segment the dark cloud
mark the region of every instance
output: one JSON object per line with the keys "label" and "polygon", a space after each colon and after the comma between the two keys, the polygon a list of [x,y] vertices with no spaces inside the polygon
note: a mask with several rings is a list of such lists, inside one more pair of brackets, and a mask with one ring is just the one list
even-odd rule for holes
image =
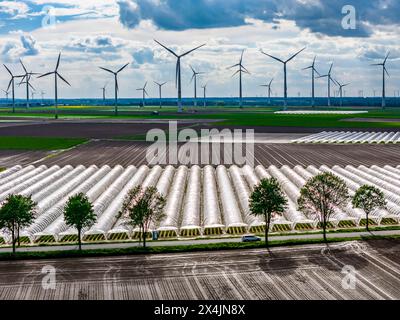
{"label": "dark cloud", "polygon": [[[312,32],[331,36],[360,37],[366,37],[374,32],[374,27],[380,25],[400,25],[400,0],[394,0],[282,0],[179,0],[119,0],[120,20],[123,25],[129,28],[134,28],[143,20],[151,20],[159,29],[172,30],[178,30],[229,27],[241,26],[247,24],[247,18],[258,19],[267,22],[274,22],[278,19],[285,19],[294,21],[300,28],[312,30]],[[342,28],[342,20],[344,16],[341,9],[346,5],[355,6],[357,18],[357,26],[355,30],[346,30]]]}

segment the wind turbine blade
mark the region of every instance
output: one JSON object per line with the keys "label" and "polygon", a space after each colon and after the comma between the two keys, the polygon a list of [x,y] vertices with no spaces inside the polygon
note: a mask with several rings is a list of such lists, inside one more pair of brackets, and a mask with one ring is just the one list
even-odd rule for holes
{"label": "wind turbine blade", "polygon": [[195,73],[194,73],[191,78],[190,83],[192,82],[196,75]]}
{"label": "wind turbine blade", "polygon": [[36,78],[40,78],[45,77],[49,75],[56,73],[54,72],[48,72],[50,73],[43,74]]}
{"label": "wind turbine blade", "polygon": [[313,68],[313,66],[308,66],[310,67],[306,67],[301,70],[305,70]]}
{"label": "wind turbine blade", "polygon": [[233,77],[240,72],[241,72],[241,70],[237,70],[232,76]]}
{"label": "wind turbine blade", "polygon": [[390,54],[390,52],[388,52],[384,60],[383,64],[385,64]]}
{"label": "wind turbine blade", "polygon": [[390,77],[390,76],[385,66],[384,69],[384,70],[386,74]]}
{"label": "wind turbine blade", "polygon": [[196,72],[192,66],[190,64],[191,71],[192,69],[193,74],[196,74]]}
{"label": "wind turbine blade", "polygon": [[315,56],[313,60],[313,63],[312,65],[314,68],[316,60],[317,56]]}
{"label": "wind turbine blade", "polygon": [[345,87],[351,84],[349,83],[345,84],[342,86]]}
{"label": "wind turbine blade", "polygon": [[127,64],[126,64],[115,73],[118,73],[125,69],[129,64],[128,62]]}
{"label": "wind turbine blade", "polygon": [[35,91],[37,90],[28,82],[28,86]]}
{"label": "wind turbine blade", "polygon": [[321,78],[328,77],[328,75],[323,75],[316,77],[317,78]]}
{"label": "wind turbine blade", "polygon": [[13,75],[9,68],[4,64],[3,65],[11,76],[13,77]]}
{"label": "wind turbine blade", "polygon": [[293,59],[303,51],[307,48],[305,47],[299,51],[292,56],[287,60],[286,59],[286,63],[292,60]]}
{"label": "wind turbine blade", "polygon": [[227,68],[227,69],[231,69],[237,66],[240,66],[240,63],[233,65]]}
{"label": "wind turbine blade", "polygon": [[330,75],[333,67],[333,63],[332,63],[329,70],[328,75]]}
{"label": "wind turbine blade", "polygon": [[246,50],[242,50],[241,56],[239,64],[242,64],[244,52]]}
{"label": "wind turbine blade", "polygon": [[145,95],[148,96],[149,96],[146,90],[144,90]]}
{"label": "wind turbine blade", "polygon": [[243,66],[241,66],[244,70],[246,72],[249,74],[251,73]]}
{"label": "wind turbine blade", "polygon": [[165,82],[161,84],[161,86],[165,85],[167,82]]}
{"label": "wind turbine blade", "polygon": [[114,72],[109,69],[101,67],[98,67],[101,69],[110,73],[114,74]]}
{"label": "wind turbine blade", "polygon": [[206,45],[207,44],[203,44],[199,46],[179,56],[182,57],[183,57],[202,47]]}
{"label": "wind turbine blade", "polygon": [[371,66],[382,66],[385,64],[381,63],[377,63],[375,64],[371,64]]}
{"label": "wind turbine blade", "polygon": [[7,90],[8,92],[10,88],[11,87],[12,83],[13,80],[11,79],[8,85]]}
{"label": "wind turbine blade", "polygon": [[314,68],[313,68],[315,72],[316,72],[319,77],[320,75],[320,73]]}
{"label": "wind turbine blade", "polygon": [[262,54],[263,54],[282,63],[286,63],[284,61],[278,58],[273,56],[266,53],[262,50],[260,50]]}
{"label": "wind turbine blade", "polygon": [[146,80],[146,82],[144,86],[144,90],[146,87],[148,82]]}
{"label": "wind turbine blade", "polygon": [[161,86],[161,84],[155,81],[153,81],[156,85]]}
{"label": "wind turbine blade", "polygon": [[57,71],[59,67],[61,55],[61,53],[60,51],[58,58],[55,71]]}
{"label": "wind turbine blade", "polygon": [[59,73],[56,73],[59,78],[60,76],[60,79],[64,81],[64,82],[70,86],[71,86],[69,82],[62,77]]}
{"label": "wind turbine blade", "polygon": [[26,74],[27,72],[28,74],[27,70],[24,65],[21,59],[20,60],[19,59],[20,63],[22,66]]}
{"label": "wind turbine blade", "polygon": [[269,84],[270,87],[272,83],[274,79],[274,78],[272,78]]}
{"label": "wind turbine blade", "polygon": [[178,55],[173,51],[164,45],[162,44],[158,41],[154,39],[154,41],[168,51],[176,57],[178,58]]}

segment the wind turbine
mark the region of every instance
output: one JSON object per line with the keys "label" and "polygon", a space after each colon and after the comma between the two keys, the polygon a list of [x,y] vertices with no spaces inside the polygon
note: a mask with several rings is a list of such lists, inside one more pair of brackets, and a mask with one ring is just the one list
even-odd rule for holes
{"label": "wind turbine", "polygon": [[178,91],[178,111],[179,113],[183,112],[182,100],[181,81],[181,58],[206,45],[204,44],[203,44],[199,46],[180,55],[178,55],[173,51],[156,40],[154,40],[154,41],[177,58],[176,69],[176,84]]}
{"label": "wind turbine", "polygon": [[[34,90],[33,86],[30,84],[30,80],[32,75],[36,75],[39,73],[28,72],[21,59],[20,60],[20,64],[21,64],[23,68],[25,73],[22,77],[22,79],[19,85],[24,84],[26,84],[26,98],[27,96],[26,103],[26,107],[28,110],[29,106],[29,88],[31,88]],[[25,83],[24,81],[25,79]]]}
{"label": "wind turbine", "polygon": [[339,87],[340,104],[341,108],[343,105],[343,88],[349,85],[350,85],[350,83],[342,84],[337,81],[338,80],[333,80]]}
{"label": "wind turbine", "polygon": [[31,93],[31,99],[33,102],[34,98],[34,97],[36,93],[33,91]]}
{"label": "wind turbine", "polygon": [[45,93],[42,89],[40,95],[41,93],[41,102],[43,106],[44,103],[44,95]]}
{"label": "wind turbine", "polygon": [[314,109],[315,105],[315,73],[319,76],[320,76],[319,72],[318,72],[315,67],[316,55],[313,60],[313,63],[309,66],[305,68],[302,69],[304,70],[311,69],[312,81],[312,106]]}
{"label": "wind turbine", "polygon": [[199,72],[195,71],[195,70],[191,65],[190,67],[193,73],[191,80],[191,83],[194,79],[194,106],[197,107],[197,76],[200,75],[204,74],[203,72]]}
{"label": "wind turbine", "polygon": [[271,89],[271,85],[274,79],[272,78],[268,84],[264,84],[259,86],[269,88],[267,89],[268,91],[268,103],[270,106],[271,102],[271,95],[272,91]]}
{"label": "wind turbine", "polygon": [[243,50],[241,54],[241,57],[239,63],[234,65],[230,67],[227,68],[230,69],[231,69],[235,67],[239,67],[239,69],[231,76],[233,77],[237,74],[239,74],[239,104],[240,108],[243,108],[243,103],[242,88],[242,74],[245,73],[250,74],[248,70],[243,66],[243,55],[245,50]]}
{"label": "wind turbine", "polygon": [[162,107],[162,88],[167,82],[160,83],[153,81],[158,87],[159,89],[159,104],[161,110]]}
{"label": "wind turbine", "polygon": [[111,70],[106,68],[100,67],[99,68],[114,75],[115,85],[115,114],[117,117],[118,113],[118,93],[119,89],[118,84],[118,79],[117,77],[120,72],[126,68],[129,64],[130,63],[127,63],[117,71],[115,72]]}
{"label": "wind turbine", "polygon": [[5,94],[7,102],[9,98],[9,92],[10,94],[9,89],[5,90],[2,89],[2,90]]}
{"label": "wind turbine", "polygon": [[12,92],[12,99],[13,109],[13,113],[15,113],[15,79],[18,78],[22,78],[23,76],[24,75],[19,75],[15,76],[5,64],[4,66],[6,70],[7,70],[11,77],[11,79],[8,85],[7,90],[7,92],[10,88],[11,86]]}
{"label": "wind turbine", "polygon": [[383,62],[384,63],[372,64],[372,66],[382,66],[383,71],[382,90],[382,108],[383,110],[386,106],[386,81],[385,72],[389,77],[389,74],[386,68],[386,63],[388,58],[390,54],[390,52],[388,52]]}
{"label": "wind turbine", "polygon": [[331,76],[331,72],[333,67],[333,63],[332,62],[328,73],[324,75],[322,75],[316,78],[322,78],[327,77],[328,81],[328,105],[330,108],[331,104],[331,81],[335,82],[334,81],[334,80]]}
{"label": "wind turbine", "polygon": [[204,97],[203,102],[204,109],[206,106],[206,92],[208,83],[207,83],[204,85],[200,87],[203,89],[203,99]]}
{"label": "wind turbine", "polygon": [[284,110],[288,109],[287,108],[287,67],[287,63],[291,61],[293,59],[299,54],[307,48],[304,48],[302,49],[293,55],[288,59],[285,61],[273,56],[266,53],[262,50],[260,50],[264,55],[268,56],[273,59],[274,59],[279,62],[281,62],[284,66]]}
{"label": "wind turbine", "polygon": [[69,82],[62,77],[58,72],[58,70],[60,63],[61,56],[61,52],[60,52],[58,57],[55,70],[51,72],[49,72],[39,76],[38,78],[40,78],[48,76],[54,74],[55,94],[55,119],[58,119],[58,78],[59,78],[68,85],[71,86]]}
{"label": "wind turbine", "polygon": [[142,91],[142,105],[144,108],[145,104],[145,100],[146,94],[148,97],[148,94],[146,90],[147,82],[146,82],[143,87],[144,88],[138,88],[137,91]]}
{"label": "wind turbine", "polygon": [[104,87],[100,88],[102,91],[103,104],[105,104],[106,96],[106,92],[107,84],[105,84]]}

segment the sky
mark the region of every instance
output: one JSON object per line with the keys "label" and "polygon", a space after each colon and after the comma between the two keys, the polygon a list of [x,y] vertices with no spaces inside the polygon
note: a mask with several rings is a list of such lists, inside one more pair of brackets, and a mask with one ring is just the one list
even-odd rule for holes
{"label": "sky", "polygon": [[[23,73],[19,61],[20,57],[30,71],[41,73],[53,71],[59,51],[62,55],[59,72],[72,86],[59,83],[59,94],[61,98],[97,98],[103,95],[100,88],[107,84],[107,96],[113,97],[113,76],[99,69],[100,66],[115,70],[130,62],[129,66],[119,76],[120,96],[126,98],[141,98],[141,92],[136,90],[148,82],[147,91],[151,97],[157,97],[158,90],[152,81],[168,82],[163,90],[166,97],[176,97],[175,78],[175,58],[154,42],[154,38],[181,54],[201,44],[205,46],[182,59],[182,88],[184,97],[192,97],[194,91],[190,66],[203,73],[198,80],[198,94],[202,95],[200,85],[207,83],[209,97],[234,97],[238,95],[238,77],[231,77],[235,70],[227,68],[239,62],[241,52],[245,49],[243,63],[250,73],[243,76],[244,97],[264,96],[267,90],[259,85],[274,79],[272,87],[273,96],[283,96],[283,65],[262,54],[260,50],[285,60],[302,48],[307,48],[288,64],[288,96],[309,96],[311,91],[311,75],[309,70],[301,70],[310,65],[316,55],[316,68],[322,74],[326,74],[333,62],[332,75],[338,82],[351,84],[346,88],[346,96],[358,96],[360,89],[368,96],[381,93],[382,69],[370,65],[382,61],[386,54],[390,52],[387,66],[390,76],[387,81],[387,95],[393,96],[395,91],[400,90],[400,0],[245,0],[57,0],[21,1],[0,1],[0,62],[6,64],[16,74]],[[46,98],[54,96],[53,78],[33,78],[32,84],[38,92],[44,90]],[[326,77],[316,81],[316,96],[327,96]],[[4,68],[0,75],[0,88],[6,88],[10,79]],[[17,90],[17,97],[24,97],[24,89],[20,86]]]}

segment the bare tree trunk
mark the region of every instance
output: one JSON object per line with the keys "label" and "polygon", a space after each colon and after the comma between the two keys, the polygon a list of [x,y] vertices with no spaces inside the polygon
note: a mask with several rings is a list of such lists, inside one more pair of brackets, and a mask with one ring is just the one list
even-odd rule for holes
{"label": "bare tree trunk", "polygon": [[146,245],[146,235],[147,237],[146,232],[147,231],[144,226],[144,225],[142,225],[143,233],[143,246],[145,249]]}
{"label": "bare tree trunk", "polygon": [[20,247],[20,230],[18,225],[17,230],[17,235],[18,247]]}
{"label": "bare tree trunk", "polygon": [[366,212],[366,229],[369,233],[369,212]]}
{"label": "bare tree trunk", "polygon": [[78,241],[79,251],[83,250],[82,249],[81,244],[81,230],[79,227],[78,232]]}
{"label": "bare tree trunk", "polygon": [[270,223],[270,215],[266,214],[265,217],[266,226],[265,227],[265,246],[267,247],[269,246],[268,242],[268,238]]}
{"label": "bare tree trunk", "polygon": [[15,230],[13,225],[12,230],[12,244],[13,254],[17,253],[16,252],[15,243],[16,243],[15,238]]}

